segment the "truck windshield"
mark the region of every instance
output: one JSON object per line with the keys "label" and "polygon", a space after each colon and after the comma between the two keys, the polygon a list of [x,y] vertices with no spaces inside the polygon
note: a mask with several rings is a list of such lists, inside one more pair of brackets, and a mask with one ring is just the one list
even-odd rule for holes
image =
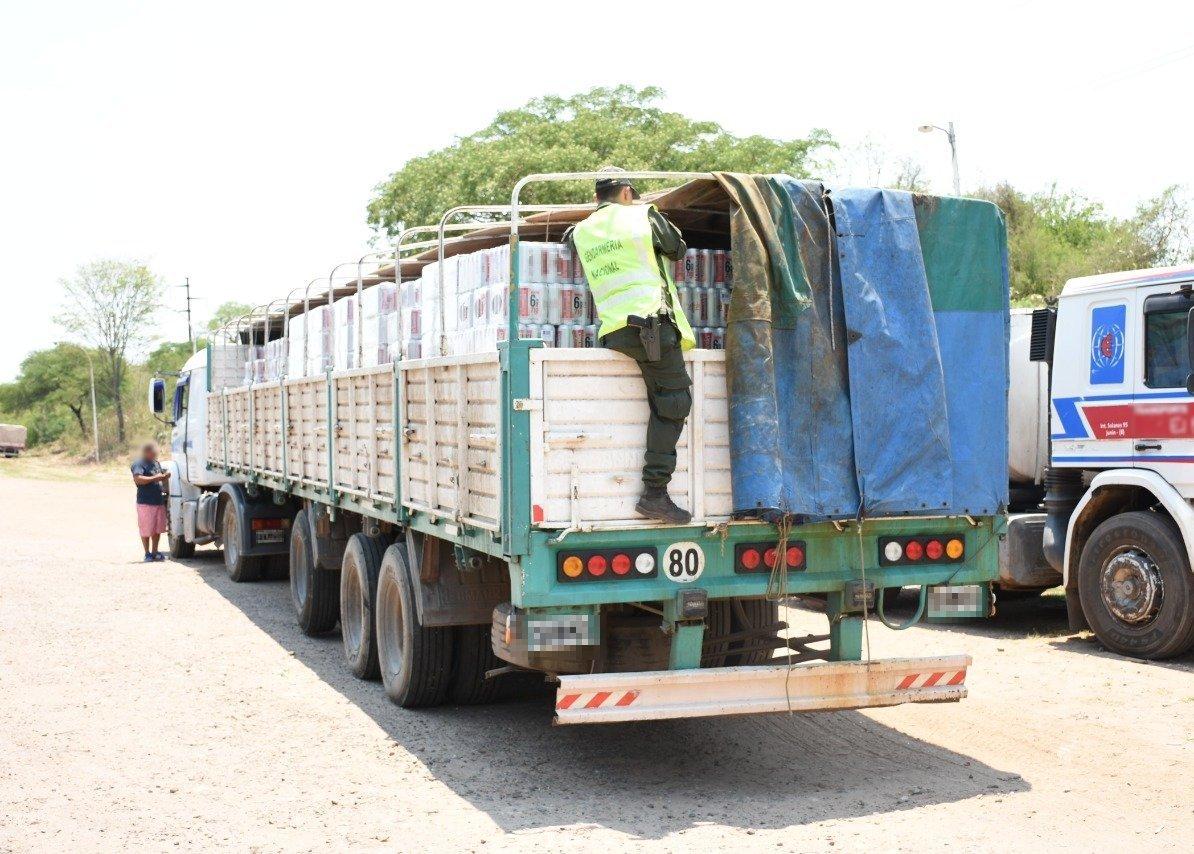
{"label": "truck windshield", "polygon": [[1145,328],[1145,385],[1151,388],[1180,388],[1186,386],[1186,377],[1190,370],[1186,342],[1187,311],[1147,312]]}

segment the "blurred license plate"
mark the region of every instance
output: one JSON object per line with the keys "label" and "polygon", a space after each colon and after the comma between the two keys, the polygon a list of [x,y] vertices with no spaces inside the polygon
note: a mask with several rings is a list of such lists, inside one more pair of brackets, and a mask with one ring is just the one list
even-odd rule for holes
{"label": "blurred license plate", "polygon": [[265,529],[254,532],[255,544],[276,544],[284,542],[284,530],[280,528],[276,529]]}

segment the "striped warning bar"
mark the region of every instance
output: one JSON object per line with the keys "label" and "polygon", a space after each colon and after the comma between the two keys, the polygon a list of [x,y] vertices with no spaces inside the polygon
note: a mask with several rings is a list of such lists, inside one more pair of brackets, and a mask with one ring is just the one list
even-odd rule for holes
{"label": "striped warning bar", "polygon": [[912,688],[928,688],[940,684],[951,686],[956,686],[964,684],[966,676],[966,668],[955,671],[941,671],[909,674],[900,681],[897,690],[904,690]]}
{"label": "striped warning bar", "polygon": [[632,705],[638,697],[640,692],[635,690],[616,693],[604,691],[587,694],[575,693],[562,695],[555,706],[559,710],[566,710],[572,708],[595,709],[605,706],[624,707]]}

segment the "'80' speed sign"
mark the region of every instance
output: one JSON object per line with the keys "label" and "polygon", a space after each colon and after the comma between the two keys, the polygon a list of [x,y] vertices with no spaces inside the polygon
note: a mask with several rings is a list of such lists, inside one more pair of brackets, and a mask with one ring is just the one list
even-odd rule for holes
{"label": "'80' speed sign", "polygon": [[684,541],[672,544],[668,546],[663,555],[663,571],[666,577],[677,583],[690,583],[698,579],[703,572],[705,565],[705,557],[703,551],[699,545],[693,542]]}

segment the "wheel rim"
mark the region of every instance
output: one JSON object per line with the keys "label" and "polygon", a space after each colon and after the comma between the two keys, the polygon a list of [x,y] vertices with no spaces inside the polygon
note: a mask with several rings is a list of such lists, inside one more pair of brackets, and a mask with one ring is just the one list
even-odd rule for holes
{"label": "wheel rim", "polygon": [[359,573],[354,561],[346,570],[344,578],[344,587],[341,594],[342,610],[341,616],[343,640],[346,652],[350,660],[356,658],[362,645],[364,618],[364,605]]}
{"label": "wheel rim", "polygon": [[1100,594],[1106,609],[1118,620],[1132,627],[1146,626],[1155,619],[1163,601],[1163,589],[1161,573],[1155,562],[1144,550],[1134,546],[1120,549],[1111,555],[1105,563],[1100,576]]}
{"label": "wheel rim", "polygon": [[401,596],[396,584],[388,573],[383,573],[379,587],[377,606],[378,614],[378,649],[384,680],[388,684],[395,682],[401,675],[404,646],[403,640],[404,630],[404,621],[401,604]]}
{"label": "wheel rim", "polygon": [[234,512],[228,512],[225,516],[223,543],[226,565],[231,568],[236,565],[239,556],[238,539],[236,525],[236,518]]}
{"label": "wheel rim", "polygon": [[297,611],[303,610],[308,594],[308,573],[309,569],[305,552],[305,540],[297,530],[292,533],[290,555],[290,584],[293,603]]}

